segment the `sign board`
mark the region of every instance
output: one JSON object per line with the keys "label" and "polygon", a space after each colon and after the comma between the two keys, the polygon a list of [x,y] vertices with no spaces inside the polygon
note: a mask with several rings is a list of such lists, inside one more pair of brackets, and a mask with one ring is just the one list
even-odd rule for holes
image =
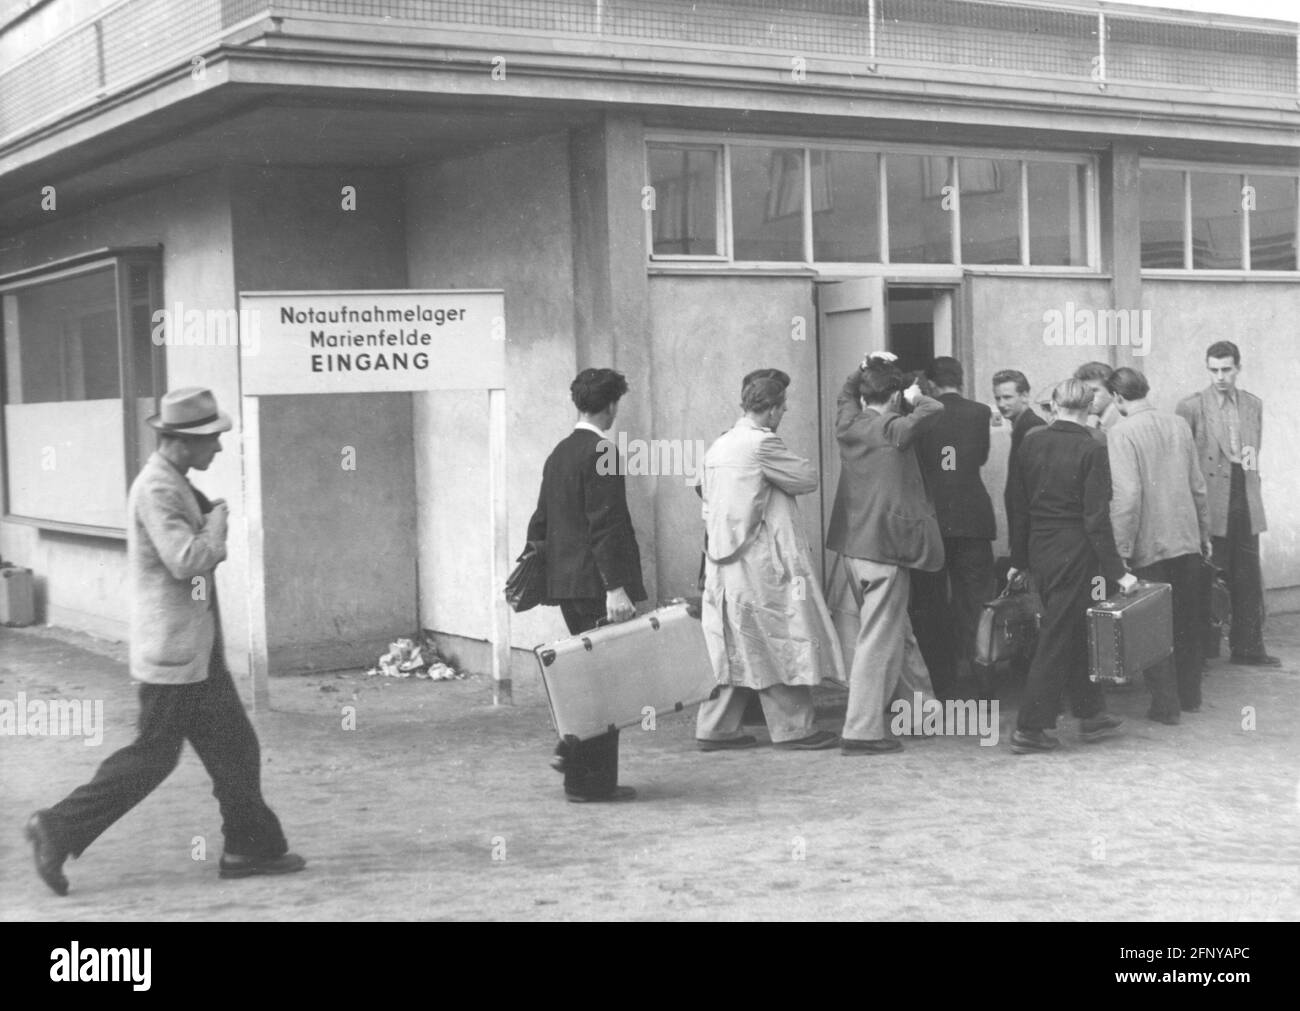
{"label": "sign board", "polygon": [[504,295],[499,291],[361,291],[252,292],[240,294],[242,392],[244,396],[486,389],[505,388]]}

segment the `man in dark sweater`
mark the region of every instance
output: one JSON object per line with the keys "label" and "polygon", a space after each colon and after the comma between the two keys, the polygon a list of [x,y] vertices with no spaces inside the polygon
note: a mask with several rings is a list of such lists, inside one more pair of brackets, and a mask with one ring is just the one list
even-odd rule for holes
{"label": "man in dark sweater", "polygon": [[989,455],[991,410],[987,405],[962,397],[963,371],[959,362],[950,357],[938,357],[925,372],[945,409],[936,423],[917,438],[917,457],[936,511],[943,540],[945,563],[941,571],[912,573],[912,623],[937,695],[943,699],[963,696],[973,689],[973,658],[980,607],[996,593],[992,544],[997,532],[991,500],[979,474]]}

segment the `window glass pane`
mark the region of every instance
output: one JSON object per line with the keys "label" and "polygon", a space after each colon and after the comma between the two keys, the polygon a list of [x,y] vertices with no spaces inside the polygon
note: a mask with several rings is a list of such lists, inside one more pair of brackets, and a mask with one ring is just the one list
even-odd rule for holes
{"label": "window glass pane", "polygon": [[1184,208],[1183,173],[1178,170],[1152,169],[1142,168],[1140,172],[1141,264],[1143,268],[1169,268],[1180,269],[1184,267]]}
{"label": "window glass pane", "polygon": [[655,144],[648,147],[650,183],[654,190],[653,231],[653,254],[658,255],[715,255],[719,253],[717,238],[717,170],[720,149]]}
{"label": "window glass pane", "polygon": [[10,404],[99,399],[120,396],[115,283],[112,267],[44,285],[23,288],[5,295],[6,367]]}
{"label": "window glass pane", "polygon": [[811,163],[814,243],[814,259],[821,262],[876,262],[880,261],[878,200],[879,194],[879,173],[878,156],[875,152],[811,150]]}
{"label": "window glass pane", "polygon": [[118,353],[116,286],[112,267],[84,275],[7,292],[3,299],[7,385],[5,425],[10,511],[15,514],[49,520],[122,528],[125,520],[125,447]]}
{"label": "window glass pane", "polygon": [[1020,264],[1019,233],[1020,178],[1018,161],[967,157],[959,159],[962,226],[962,262],[976,264]]}
{"label": "window glass pane", "polygon": [[799,148],[779,148],[736,146],[731,149],[734,260],[740,261],[803,261],[803,151]]}
{"label": "window glass pane", "polygon": [[1293,177],[1252,175],[1249,182],[1255,191],[1255,205],[1250,215],[1251,247],[1251,269],[1256,270],[1297,270],[1297,179]]}
{"label": "window glass pane", "polygon": [[1031,264],[1047,266],[1084,266],[1087,262],[1086,234],[1087,186],[1087,171],[1085,165],[1056,162],[1029,162],[1028,167],[1028,197]]}
{"label": "window glass pane", "polygon": [[951,215],[955,206],[951,198],[945,199],[944,187],[951,184],[948,157],[889,154],[887,160],[888,216],[890,257],[893,263],[952,263],[952,232]]}
{"label": "window glass pane", "polygon": [[1243,189],[1242,177],[1237,174],[1198,172],[1191,172],[1193,259],[1193,269],[1241,269],[1243,265],[1241,236]]}

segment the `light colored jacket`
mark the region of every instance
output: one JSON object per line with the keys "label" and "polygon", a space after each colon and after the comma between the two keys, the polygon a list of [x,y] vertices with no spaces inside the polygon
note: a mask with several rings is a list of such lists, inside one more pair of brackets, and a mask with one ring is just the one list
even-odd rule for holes
{"label": "light colored jacket", "polygon": [[776,434],[743,417],[705,454],[702,493],[709,542],[700,620],[717,681],[761,690],[776,685],[816,685],[826,678],[844,682],[843,657],[832,619],[823,597],[795,496],[815,491],[819,484],[816,465],[793,454]]}
{"label": "light colored jacket", "polygon": [[133,679],[154,684],[181,684],[205,681],[217,632],[216,624],[214,567],[226,558],[226,526],[214,513],[203,515],[194,491],[184,476],[159,453],[154,451],[132,485],[128,499],[128,572],[131,603],[130,671]]}
{"label": "light colored jacket", "polygon": [[[1182,400],[1177,406],[1177,414],[1185,419],[1191,427],[1207,489],[1211,534],[1223,538],[1227,533],[1232,470],[1229,435],[1220,410],[1218,392],[1211,386]],[[1242,390],[1236,390],[1241,448],[1251,450],[1252,466],[1244,467],[1245,487],[1252,535],[1267,530],[1262,500],[1259,457],[1262,434],[1262,400]]]}
{"label": "light colored jacket", "polygon": [[742,417],[710,447],[705,456],[703,494],[709,558],[716,562],[724,562],[735,556],[751,541],[763,519],[772,487],[776,486],[791,495],[808,494],[818,489],[819,479],[815,464],[792,453],[776,433],[757,425],[747,417]]}
{"label": "light colored jacket", "polygon": [[1149,406],[1132,413],[1109,430],[1107,445],[1112,485],[1110,516],[1117,551],[1136,569],[1200,551],[1201,544],[1210,538],[1206,487],[1189,425],[1178,416],[1157,412]]}

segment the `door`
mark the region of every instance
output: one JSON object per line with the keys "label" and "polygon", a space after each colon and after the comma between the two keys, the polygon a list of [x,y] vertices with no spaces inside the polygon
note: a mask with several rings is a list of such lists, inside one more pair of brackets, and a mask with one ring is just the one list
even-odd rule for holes
{"label": "door", "polygon": [[[876,277],[821,283],[817,285],[821,488],[821,542],[823,546],[840,474],[840,457],[835,432],[836,402],[846,378],[869,352],[887,349],[885,292],[883,279]],[[832,560],[823,549],[823,586]]]}

